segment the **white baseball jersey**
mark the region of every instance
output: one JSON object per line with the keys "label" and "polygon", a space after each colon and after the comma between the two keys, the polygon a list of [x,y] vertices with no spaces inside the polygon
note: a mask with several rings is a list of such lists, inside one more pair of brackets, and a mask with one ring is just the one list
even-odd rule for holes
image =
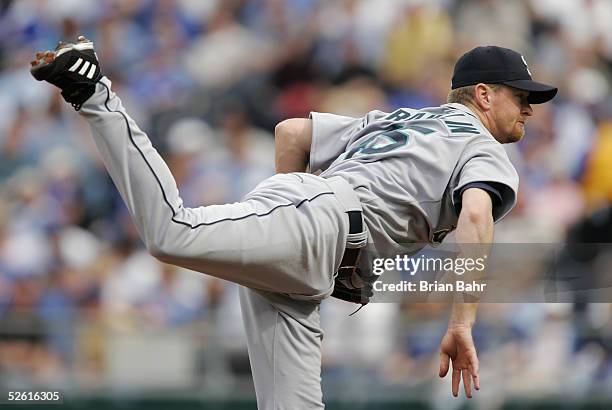
{"label": "white baseball jersey", "polygon": [[417,111],[402,109],[389,114],[375,111],[360,119],[313,113],[314,127],[310,165],[313,170],[323,169],[321,176],[302,173],[280,174],[263,181],[239,203],[192,208],[185,207],[169,169],[146,135],[129,116],[118,97],[112,92],[110,80],[103,78],[96,85],[96,93],[83,104],[80,114],[89,124],[105,165],[121,194],[148,249],[162,260],[248,286],[240,292],[259,409],[292,408],[323,408],[320,374],[322,333],[319,317],[319,302],[333,291],[335,273],[340,265],[350,234],[348,212],[361,208],[376,251],[389,252],[398,244],[413,243],[421,248],[424,242],[439,242],[443,233],[455,226],[461,189],[472,183],[483,183],[499,197],[494,206],[494,219],[502,217],[515,202],[518,178],[503,149],[465,106],[451,105]]}
{"label": "white baseball jersey", "polygon": [[493,217],[496,222],[509,212],[515,204],[518,185],[518,176],[503,147],[466,106],[459,104],[446,104],[441,106],[418,110],[402,108],[390,113],[372,111],[360,119],[324,113],[311,113],[313,124],[313,136],[310,158],[310,171],[322,170],[322,177],[342,176],[354,186],[363,206],[364,216],[371,236],[370,241],[379,253],[393,253],[399,244],[415,244],[415,250],[421,249],[424,243],[439,244],[445,235],[456,227],[463,188],[480,182],[489,192],[493,192]]}

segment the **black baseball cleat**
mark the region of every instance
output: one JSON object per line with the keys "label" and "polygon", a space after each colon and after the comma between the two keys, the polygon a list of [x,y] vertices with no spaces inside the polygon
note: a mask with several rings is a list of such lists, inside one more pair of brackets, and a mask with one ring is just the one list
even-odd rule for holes
{"label": "black baseball cleat", "polygon": [[68,102],[78,111],[83,103],[92,96],[95,91],[95,85],[102,76],[99,63],[92,42],[83,36],[79,36],[76,43],[66,43],[60,42],[54,51],[38,52],[35,60],[31,62],[31,73],[37,81],[46,81],[56,86],[62,90],[61,95]]}

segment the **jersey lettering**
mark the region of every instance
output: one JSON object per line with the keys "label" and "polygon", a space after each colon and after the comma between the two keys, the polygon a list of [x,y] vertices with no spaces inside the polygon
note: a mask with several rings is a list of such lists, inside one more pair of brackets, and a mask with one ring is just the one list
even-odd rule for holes
{"label": "jersey lettering", "polygon": [[461,133],[480,134],[480,131],[470,123],[459,122],[457,121],[444,120],[443,122],[447,125],[451,133]]}
{"label": "jersey lettering", "polygon": [[[422,111],[412,112],[402,109],[397,109],[384,119],[396,122],[408,122],[421,119],[425,119],[440,120],[444,122],[448,128],[450,132],[454,134],[459,133],[480,134],[481,132],[472,123],[466,122],[453,121],[448,119],[454,117],[464,117],[466,114],[455,109],[450,109],[445,107],[442,113],[430,113]],[[426,135],[436,132],[434,129],[424,127],[420,125],[406,124],[402,128],[413,130]],[[357,152],[355,151],[347,158],[349,158]],[[394,125],[395,129],[400,128],[398,125]],[[359,146],[363,149],[368,147]]]}
{"label": "jersey lettering", "polygon": [[427,113],[422,112],[419,112],[410,117],[406,120],[409,121],[415,120],[423,118],[426,114]]}
{"label": "jersey lettering", "polygon": [[407,144],[408,140],[408,135],[400,130],[391,130],[373,136],[367,139],[349,151],[344,159],[349,159],[357,155],[363,155],[388,152]]}
{"label": "jersey lettering", "polygon": [[423,118],[427,115],[427,119],[434,118],[438,118],[441,114],[429,114],[425,112],[417,112],[412,114],[408,111],[402,109],[398,109],[390,114],[384,119],[394,121],[408,121],[417,120]]}
{"label": "jersey lettering", "polygon": [[398,109],[390,114],[385,118],[386,120],[395,121],[400,121],[405,120],[411,116],[410,112],[408,112],[402,109]]}

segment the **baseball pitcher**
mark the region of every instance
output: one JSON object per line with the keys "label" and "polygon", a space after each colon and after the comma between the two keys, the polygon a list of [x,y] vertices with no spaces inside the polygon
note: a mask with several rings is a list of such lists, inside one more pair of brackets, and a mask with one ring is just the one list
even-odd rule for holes
{"label": "baseball pitcher", "polygon": [[[365,246],[382,255],[399,247],[415,253],[428,243],[438,243],[453,229],[459,243],[492,243],[494,223],[510,211],[516,200],[518,176],[501,145],[522,139],[526,120],[533,114],[530,104],[543,103],[553,98],[558,89],[533,81],[524,59],[518,52],[498,47],[477,47],[461,57],[455,67],[448,104],[419,110],[404,108],[388,113],[374,110],[360,119],[313,112],[308,119],[288,119],[276,126],[276,175],[260,183],[238,203],[192,208],[184,207],[171,171],[143,132],[125,110],[109,79],[103,76],[92,42],[81,36],[75,44],[60,43],[55,50],[37,54],[30,70],[35,78],[59,86],[63,96],[90,125],[93,137],[108,171],[127,206],[146,247],[157,259],[241,284],[241,304],[259,409],[324,409],[320,381],[322,332],[319,321],[319,303],[329,295],[364,305],[372,295],[372,276],[360,255]],[[452,393],[457,397],[461,379],[467,396],[480,387],[478,360],[470,332],[476,316],[476,303],[455,303],[440,349],[440,376],[444,378],[452,364]]]}

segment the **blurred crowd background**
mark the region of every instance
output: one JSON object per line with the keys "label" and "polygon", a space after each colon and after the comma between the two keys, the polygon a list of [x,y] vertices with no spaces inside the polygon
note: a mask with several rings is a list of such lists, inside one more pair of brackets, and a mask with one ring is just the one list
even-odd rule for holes
{"label": "blurred crowd background", "polygon": [[[172,168],[186,206],[236,201],[274,171],[273,128],[284,118],[308,116],[311,110],[359,116],[373,109],[417,108],[445,103],[455,60],[474,45],[499,45],[522,51],[536,80],[559,86],[559,96],[551,103],[536,107],[523,141],[507,149],[522,178],[518,206],[495,230],[498,243],[612,242],[612,95],[612,2],[607,0],[122,0],[1,0],[0,9],[0,387],[52,386],[68,392],[188,391],[253,398],[236,286],[164,264],[148,256],[97,154],[86,125],[54,88],[34,81],[27,68],[36,50],[53,49],[59,39],[73,41],[80,33],[93,40],[103,69],[129,112],[146,132]],[[611,400],[612,377],[612,327],[610,305],[578,302],[563,304],[484,304],[474,333],[480,353],[483,388],[476,402],[487,408],[502,406],[514,397],[535,399],[560,396],[572,399]],[[437,381],[437,348],[445,328],[447,306],[377,303],[348,318],[353,306],[329,300],[321,310],[326,332],[323,379],[327,397],[352,397],[365,402],[377,396],[424,400],[429,407],[446,408],[463,405],[459,399],[451,403],[449,381]],[[591,255],[588,264],[609,266],[610,259]]]}

